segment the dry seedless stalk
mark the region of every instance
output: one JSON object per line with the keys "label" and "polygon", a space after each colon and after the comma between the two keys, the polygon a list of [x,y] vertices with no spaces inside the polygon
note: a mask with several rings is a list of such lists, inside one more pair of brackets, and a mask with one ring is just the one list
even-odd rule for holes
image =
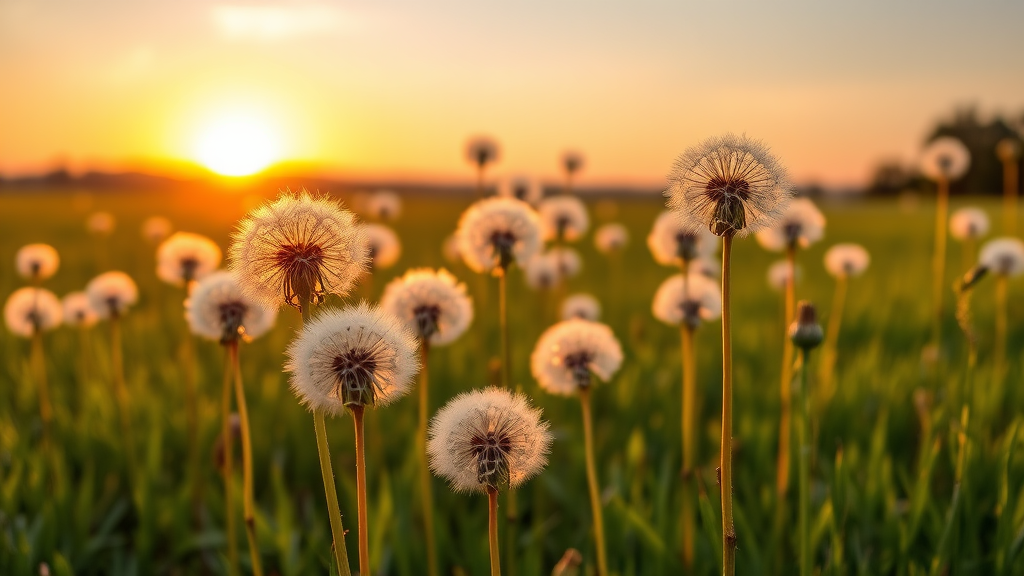
{"label": "dry seedless stalk", "polygon": [[579,393],[582,409],[584,433],[586,472],[593,517],[595,541],[598,560],[597,576],[608,576],[607,562],[604,533],[602,508],[600,498],[600,490],[596,470],[593,442],[593,430],[590,403],[589,389],[581,387]]}
{"label": "dry seedless stalk", "polygon": [[[776,495],[777,499],[777,506],[784,506],[789,484],[791,436],[791,393],[793,376],[792,371],[794,360],[794,346],[788,337],[784,333],[783,344],[784,344],[781,377],[780,394],[780,420],[778,450]],[[787,248],[786,258],[788,270],[788,276],[785,288],[785,319],[783,325],[785,330],[794,318],[796,304],[795,295],[795,268],[796,248],[795,244],[790,244]]]}
{"label": "dry seedless stalk", "polygon": [[256,536],[255,518],[254,487],[251,439],[248,414],[238,353],[238,341],[234,340],[227,345],[231,364],[233,368],[235,392],[240,424],[243,462],[243,499],[244,519],[252,566],[254,576],[262,576],[263,573]]}
{"label": "dry seedless stalk", "polygon": [[419,422],[417,439],[420,448],[418,455],[420,462],[420,483],[423,511],[425,542],[427,549],[427,570],[428,576],[437,576],[437,565],[435,532],[433,508],[433,496],[431,487],[429,467],[427,457],[427,436],[429,401],[429,373],[428,369],[429,353],[429,339],[423,338],[421,342],[421,363],[419,401]]}
{"label": "dry seedless stalk", "polygon": [[365,449],[363,420],[364,408],[360,405],[349,407],[353,417],[355,433],[355,446],[357,486],[358,541],[359,559],[359,576],[370,576],[370,564],[368,544],[368,529],[366,491]]}
{"label": "dry seedless stalk", "polygon": [[233,468],[233,445],[230,427],[230,417],[232,382],[233,373],[230,355],[230,350],[225,363],[225,369],[222,387],[221,404],[221,438],[223,450],[223,471],[225,487],[225,513],[226,517],[225,526],[226,538],[228,549],[228,568],[229,574],[238,574],[240,565],[236,539],[234,497]]}
{"label": "dry seedless stalk", "polygon": [[730,293],[731,289],[731,253],[733,236],[727,233],[723,238],[722,267],[722,339],[723,361],[721,455],[720,464],[720,477],[723,539],[723,576],[731,576],[735,575],[735,553],[737,541],[733,518],[732,477],[732,356]]}
{"label": "dry seedless stalk", "polygon": [[490,572],[491,576],[501,576],[499,552],[498,537],[497,511],[498,505],[497,498],[498,492],[495,488],[488,486],[487,490],[488,498],[488,509],[489,513],[488,522],[489,546],[490,558]]}

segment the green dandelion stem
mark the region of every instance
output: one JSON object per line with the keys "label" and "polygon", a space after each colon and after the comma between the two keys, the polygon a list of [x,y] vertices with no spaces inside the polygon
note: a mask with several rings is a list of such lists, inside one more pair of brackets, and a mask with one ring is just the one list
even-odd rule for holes
{"label": "green dandelion stem", "polygon": [[1008,285],[1007,276],[997,274],[995,288],[995,337],[993,357],[994,361],[994,370],[997,383],[1002,383],[1006,366],[1007,332],[1007,303]]}
{"label": "green dandelion stem", "polygon": [[323,411],[315,410],[313,415],[323,482],[324,484],[334,545],[334,554],[340,576],[351,576],[351,572],[344,537],[345,531],[343,525],[338,501],[326,432],[325,421]]}
{"label": "green dandelion stem", "polygon": [[[789,479],[791,464],[791,404],[794,355],[794,347],[788,336],[784,332],[783,337],[783,353],[780,388],[780,416],[776,486],[777,506],[784,506],[789,484]],[[792,243],[787,249],[786,258],[788,270],[788,276],[785,288],[785,317],[783,325],[784,330],[788,329],[789,323],[794,320],[796,307],[795,288],[796,246]]]}
{"label": "green dandelion stem", "polygon": [[800,576],[812,576],[812,561],[810,531],[810,495],[809,491],[810,477],[810,393],[808,381],[809,367],[808,362],[809,350],[805,349],[801,352],[800,384],[799,395],[800,417],[797,442],[799,447],[798,460],[799,522],[800,556]]}
{"label": "green dandelion stem", "polygon": [[593,441],[593,431],[589,389],[580,387],[580,396],[583,420],[586,471],[593,518],[593,525],[597,554],[598,568],[597,572],[598,576],[608,576],[603,520],[603,516],[600,498],[600,490],[596,470]]}
{"label": "green dandelion stem", "polygon": [[253,460],[250,429],[247,406],[241,373],[238,350],[238,341],[236,340],[227,345],[234,375],[234,386],[239,416],[241,435],[243,470],[243,513],[253,572],[254,576],[262,576],[263,572],[256,535],[254,493]]}
{"label": "green dandelion stem", "polygon": [[240,564],[236,538],[234,498],[233,465],[233,445],[230,427],[231,397],[233,375],[230,348],[225,363],[225,369],[222,386],[221,405],[221,438],[223,449],[223,471],[225,490],[225,537],[228,549],[228,568],[229,574],[238,574]]}
{"label": "green dandelion stem", "polygon": [[932,265],[933,271],[933,291],[932,300],[933,304],[932,335],[933,345],[941,348],[941,340],[943,309],[943,297],[946,284],[944,283],[945,268],[948,209],[949,181],[944,176],[940,176],[938,182],[938,189],[936,211],[934,248]]}

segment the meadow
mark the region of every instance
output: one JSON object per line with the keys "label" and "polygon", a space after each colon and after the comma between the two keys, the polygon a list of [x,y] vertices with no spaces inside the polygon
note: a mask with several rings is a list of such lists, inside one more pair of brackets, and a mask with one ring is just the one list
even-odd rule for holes
{"label": "meadow", "polygon": [[[109,337],[105,322],[81,333],[65,326],[45,335],[47,370],[54,399],[53,459],[40,448],[41,427],[27,341],[0,329],[0,575],[41,574],[41,562],[55,575],[225,574],[224,495],[217,451],[223,351],[215,342],[196,341],[200,398],[201,467],[188,466],[182,342],[187,336],[182,289],[160,283],[155,274],[155,246],[140,239],[139,226],[147,216],[164,215],[179,229],[207,235],[225,249],[238,219],[275,189],[214,192],[139,193],[59,190],[5,191],[0,200],[0,293],[5,297],[23,284],[12,268],[16,249],[31,242],[48,242],[61,254],[61,270],[44,285],[59,295],[82,288],[95,274],[112,269],[127,271],[139,285],[140,301],[124,318],[124,358],[141,473],[136,497],[125,487],[123,443],[110,382]],[[1024,282],[1010,282],[1009,371],[1000,381],[992,371],[993,283],[985,281],[973,292],[972,309],[979,353],[973,386],[965,385],[967,345],[954,316],[953,281],[974,258],[953,241],[948,255],[944,344],[937,364],[921,360],[930,329],[930,288],[934,206],[924,194],[920,200],[828,200],[818,203],[828,220],[824,240],[801,252],[797,296],[814,302],[827,321],[835,283],[821,264],[825,250],[837,242],[858,242],[872,254],[865,275],[851,279],[837,358],[834,397],[814,404],[811,462],[811,538],[817,572],[830,575],[1024,574],[1024,453],[1017,444],[1024,400]],[[680,331],[653,318],[650,303],[659,284],[677,270],[655,264],[644,241],[665,200],[659,197],[585,197],[593,224],[620,221],[630,230],[630,244],[618,259],[597,253],[591,233],[575,244],[583,258],[583,271],[563,288],[541,293],[527,287],[518,268],[509,279],[512,380],[542,408],[555,436],[547,469],[518,490],[517,532],[503,551],[508,574],[549,575],[568,549],[577,549],[585,560],[579,574],[593,574],[594,556],[578,402],[542,393],[530,374],[529,355],[542,331],[556,321],[557,298],[580,291],[594,294],[603,304],[603,318],[621,342],[626,360],[612,381],[594,388],[595,439],[611,573],[624,576],[682,574],[680,520]],[[781,294],[766,285],[766,270],[778,258],[751,239],[737,239],[733,255],[734,463],[738,574],[796,574],[796,488],[791,486],[781,530],[777,529],[775,489],[780,361],[785,327]],[[300,315],[285,307],[271,333],[240,348],[253,432],[257,539],[266,574],[328,574],[332,541],[311,418],[289,389],[280,365]],[[442,248],[470,197],[405,194],[402,215],[393,225],[403,244],[395,266],[377,271],[345,300],[377,300],[387,282],[412,267],[445,267],[466,283],[474,300],[475,320],[461,340],[430,352],[431,413],[459,392],[495,383],[499,342],[496,281],[443,258]],[[366,415],[371,564],[376,574],[426,574],[418,495],[415,397]],[[721,540],[717,483],[722,368],[720,322],[709,322],[697,329],[700,516],[693,575],[720,572]],[[433,478],[441,574],[487,574],[487,498],[453,493]],[[351,417],[327,420],[342,513],[347,521],[356,513]],[[83,222],[95,210],[111,211],[118,223],[110,238],[90,236]],[[998,200],[953,200],[982,206],[997,223]],[[192,483],[201,485],[202,507],[192,507]],[[969,418],[961,418],[965,394],[972,406]],[[350,549],[354,549],[354,523],[348,522]],[[241,527],[235,537],[245,551]]]}

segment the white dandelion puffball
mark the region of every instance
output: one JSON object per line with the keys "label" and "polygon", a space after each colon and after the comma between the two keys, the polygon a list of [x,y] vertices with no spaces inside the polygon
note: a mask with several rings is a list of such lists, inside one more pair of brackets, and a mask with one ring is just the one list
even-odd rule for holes
{"label": "white dandelion puffball", "polygon": [[116,318],[122,316],[129,308],[137,302],[138,296],[138,290],[136,284],[126,273],[119,271],[110,271],[97,276],[88,283],[85,290],[91,306],[96,312],[100,319]]}
{"label": "white dandelion puffball", "polygon": [[453,264],[462,263],[462,257],[459,245],[459,240],[457,234],[453,233],[446,237],[442,246],[442,253],[446,261]]}
{"label": "white dandelion puffball", "polygon": [[291,372],[290,386],[303,405],[314,411],[319,410],[331,415],[338,415],[347,407],[384,406],[407,394],[412,388],[414,377],[420,369],[415,335],[397,318],[378,307],[363,302],[346,308],[321,312],[315,319],[306,324],[287,350],[288,361],[284,369]]}
{"label": "white dandelion puffball", "polygon": [[[780,291],[785,289],[790,280],[791,270],[787,260],[779,260],[774,262],[769,266],[767,274],[767,281],[770,287]],[[795,268],[795,280],[798,281],[802,276],[802,271],[798,263]]]}
{"label": "white dandelion puffball", "polygon": [[1014,277],[1024,273],[1024,242],[1016,238],[1010,237],[1001,237],[989,241],[982,247],[979,257],[979,264],[987,268],[994,273],[1003,276]]}
{"label": "white dandelion puffball", "polygon": [[297,307],[310,304],[300,301],[300,291],[310,290],[313,300],[320,301],[328,294],[346,295],[366,271],[368,264],[363,236],[352,213],[326,197],[315,198],[303,190],[300,194],[284,193],[274,202],[265,204],[253,211],[238,225],[229,252],[232,269],[236,271],[244,291],[269,306],[291,305]]}
{"label": "white dandelion puffball", "polygon": [[823,237],[826,220],[824,216],[811,200],[804,198],[796,198],[791,201],[775,226],[763,230],[757,233],[756,238],[759,244],[766,249],[772,251],[782,251],[791,246],[798,246],[805,248],[818,241]]}
{"label": "white dandelion puffball", "polygon": [[493,197],[478,201],[466,209],[460,218],[457,231],[460,251],[467,266],[477,272],[488,272],[497,268],[506,269],[514,261],[523,266],[540,248],[540,222],[537,214],[527,203],[510,198]]}
{"label": "white dandelion puffball", "polygon": [[577,276],[580,272],[582,268],[582,260],[578,252],[572,248],[564,246],[557,246],[548,250],[546,254],[548,258],[552,259],[561,278],[569,278]]}
{"label": "white dandelion puffball", "polygon": [[63,320],[66,325],[78,327],[88,327],[93,325],[99,320],[96,312],[92,307],[86,293],[81,291],[68,293],[62,300],[63,316]]}
{"label": "white dandelion puffball", "polygon": [[498,144],[491,138],[484,136],[476,136],[469,140],[466,147],[466,154],[467,160],[481,169],[490,163],[495,162],[500,158],[500,150]]}
{"label": "white dandelion puffball", "polygon": [[953,137],[944,136],[935,139],[927,145],[922,154],[920,164],[921,172],[928,178],[934,181],[941,179],[954,180],[963,176],[970,167],[971,159],[971,153],[961,140]]}
{"label": "white dandelion puffball", "polygon": [[4,318],[9,331],[18,336],[26,338],[32,337],[35,333],[50,330],[60,325],[62,321],[63,311],[59,299],[51,292],[44,289],[29,287],[23,287],[13,292],[7,299],[4,309]]}
{"label": "white dandelion puffball", "polygon": [[542,471],[545,466],[552,441],[548,423],[541,420],[541,410],[532,406],[527,396],[520,393],[514,395],[505,389],[491,387],[461,393],[442,407],[429,422],[427,450],[430,468],[437,475],[447,480],[455,492],[485,492],[503,487],[514,489]]}
{"label": "white dandelion puffball", "polygon": [[531,178],[519,176],[502,179],[499,183],[497,192],[499,196],[510,197],[523,201],[534,206],[538,204],[543,197],[544,192],[542,184],[538,181]]}
{"label": "white dandelion puffball", "polygon": [[467,330],[473,319],[474,312],[471,298],[467,294],[466,286],[446,270],[442,269],[435,271],[428,268],[409,269],[402,277],[392,280],[386,287],[380,302],[381,308],[401,321],[422,340],[428,340],[431,346],[442,346],[453,342]]}
{"label": "white dandelion puffball", "polygon": [[16,268],[19,274],[24,278],[36,281],[44,280],[53,276],[59,268],[60,260],[58,253],[52,246],[46,244],[38,243],[23,246],[16,252]]}
{"label": "white dandelion puffball", "polygon": [[710,257],[702,257],[689,264],[688,273],[699,274],[711,279],[718,279],[721,275],[721,265],[719,261]]}
{"label": "white dandelion puffball", "polygon": [[154,244],[161,242],[169,236],[173,231],[173,225],[169,219],[161,216],[153,216],[145,219],[141,226],[141,236],[147,241]]}
{"label": "white dandelion puffball", "polygon": [[623,359],[621,346],[610,328],[606,324],[579,319],[563,320],[547,329],[540,337],[531,355],[531,371],[541,387],[550,393],[561,395],[571,395],[582,388],[587,388],[593,384],[592,374],[605,383],[618,371]]}
{"label": "white dandelion puffball", "polygon": [[667,266],[679,266],[684,259],[689,261],[713,255],[718,249],[719,238],[705,227],[695,229],[687,228],[674,212],[665,210],[658,215],[647,238],[647,244],[654,258],[659,264]]}
{"label": "white dandelion puffball", "polygon": [[113,215],[107,212],[95,212],[88,217],[86,223],[86,228],[89,233],[100,236],[107,236],[113,233],[116,225],[116,221]]}
{"label": "white dandelion puffball", "polygon": [[949,223],[951,236],[960,241],[969,240],[976,240],[984,236],[989,232],[990,226],[990,222],[988,216],[982,209],[974,207],[966,207],[956,210],[952,215]]}
{"label": "white dandelion puffball", "polygon": [[684,228],[693,231],[706,228],[718,236],[734,235],[741,237],[773,226],[782,213],[792,194],[785,169],[763,142],[729,134],[710,138],[689,149],[677,158],[668,177],[669,186],[665,193],[669,209],[678,215]]}
{"label": "white dandelion puffball", "polygon": [[396,233],[389,227],[379,224],[362,224],[358,226],[361,229],[365,244],[364,250],[370,263],[371,270],[388,268],[394,265],[401,255],[401,243]]}
{"label": "white dandelion puffball", "polygon": [[197,282],[186,304],[186,318],[193,333],[202,337],[225,343],[243,337],[250,339],[257,338],[273,328],[277,315],[278,307],[269,307],[245,294],[242,290],[235,273],[221,270],[207,275]]}
{"label": "white dandelion puffball", "polygon": [[536,290],[546,290],[551,289],[558,285],[562,279],[557,262],[551,256],[550,252],[545,253],[538,253],[529,259],[524,268],[524,277],[528,286]]}
{"label": "white dandelion puffball", "polygon": [[826,252],[824,259],[825,268],[833,277],[844,278],[858,276],[864,273],[870,264],[870,256],[866,249],[860,245],[852,243],[841,243],[830,247]]}
{"label": "white dandelion puffball", "polygon": [[364,212],[369,216],[377,220],[387,222],[391,222],[397,220],[401,213],[402,204],[399,196],[394,192],[390,190],[378,190],[368,197],[365,201]]}
{"label": "white dandelion puffball", "polygon": [[604,254],[608,254],[623,251],[627,245],[629,240],[629,233],[627,228],[623,225],[619,223],[607,223],[597,228],[594,235],[595,246],[598,251]]}
{"label": "white dandelion puffball", "polygon": [[597,298],[589,294],[582,293],[568,296],[562,303],[561,307],[560,314],[562,320],[567,320],[575,318],[596,322],[600,319],[601,311],[601,306]]}
{"label": "white dandelion puffball", "polygon": [[718,319],[722,312],[721,290],[716,282],[702,275],[690,273],[685,277],[681,274],[675,274],[664,281],[657,290],[652,303],[652,313],[657,319],[666,324],[675,326],[684,325],[695,330],[701,323]]}
{"label": "white dandelion puffball", "polygon": [[190,281],[201,279],[218,268],[222,259],[222,252],[219,246],[210,239],[205,236],[188,232],[179,231],[172,235],[159,245],[157,252],[157,276],[162,281],[179,287]]}
{"label": "white dandelion puffball", "polygon": [[572,242],[577,240],[585,234],[589,226],[589,217],[585,204],[576,196],[560,195],[546,198],[539,203],[538,210],[542,224],[543,238],[548,241],[561,240]]}

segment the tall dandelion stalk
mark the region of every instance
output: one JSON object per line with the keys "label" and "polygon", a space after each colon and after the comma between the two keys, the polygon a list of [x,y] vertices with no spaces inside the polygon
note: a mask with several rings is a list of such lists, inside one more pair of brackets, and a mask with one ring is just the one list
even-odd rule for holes
{"label": "tall dandelion stalk", "polygon": [[4,316],[7,327],[15,335],[30,339],[29,365],[32,379],[37,389],[39,408],[42,425],[42,442],[44,451],[51,456],[53,451],[52,438],[53,404],[46,373],[46,358],[43,341],[43,333],[59,326],[63,318],[63,311],[60,300],[51,292],[42,288],[25,287],[17,290],[8,297],[4,307]]}
{"label": "tall dandelion stalk", "polygon": [[63,310],[63,320],[65,324],[76,329],[78,337],[79,357],[78,365],[80,385],[85,386],[91,381],[92,363],[91,327],[98,321],[97,315],[90,305],[88,297],[84,292],[71,292],[66,295],[61,302]]}
{"label": "tall dandelion stalk", "polygon": [[862,246],[850,243],[833,245],[826,253],[824,261],[826,270],[835,278],[835,287],[831,309],[829,313],[826,334],[819,369],[819,374],[821,393],[817,396],[822,404],[828,401],[834,393],[835,364],[838,353],[838,343],[845,305],[849,280],[864,273],[870,262],[870,255]]}
{"label": "tall dandelion stalk", "polygon": [[684,152],[675,162],[669,177],[668,205],[687,229],[694,230],[707,229],[723,239],[722,262],[722,339],[723,359],[721,456],[720,464],[723,558],[723,575],[735,575],[735,556],[737,541],[734,525],[732,483],[732,417],[733,413],[731,311],[731,256],[733,238],[770,227],[781,215],[791,194],[786,179],[785,169],[762,142],[727,134],[708,139]]}
{"label": "tall dandelion stalk", "polygon": [[811,420],[809,380],[808,376],[810,371],[808,360],[811,351],[823,342],[824,335],[821,327],[818,323],[815,307],[808,302],[804,301],[799,303],[798,316],[789,328],[789,338],[800,351],[799,423],[797,443],[799,448],[798,453],[798,490],[799,494],[798,521],[800,559],[799,563],[801,576],[813,576],[813,552],[811,548],[810,511],[810,458],[812,450],[811,437]]}
{"label": "tall dandelion stalk", "polygon": [[957,297],[956,317],[958,324],[964,335],[967,344],[968,350],[964,383],[960,391],[960,404],[965,409],[972,403],[974,376],[977,359],[977,338],[973,325],[973,320],[970,305],[971,296],[974,288],[987,274],[989,270],[983,264],[972,268],[954,282],[954,291]]}
{"label": "tall dandelion stalk", "polygon": [[531,369],[535,378],[544,390],[553,394],[565,396],[578,395],[581,405],[586,472],[593,519],[593,527],[597,556],[597,575],[609,576],[600,487],[597,475],[593,435],[593,423],[590,392],[597,380],[608,382],[620,368],[623,357],[621,347],[610,328],[603,324],[580,319],[571,319],[560,322],[549,328],[540,336],[531,356]]}
{"label": "tall dandelion stalk", "polygon": [[1008,283],[1010,279],[1024,274],[1024,242],[1016,238],[1002,237],[991,240],[983,246],[979,256],[979,265],[989,270],[995,276],[995,329],[993,361],[996,381],[1000,384],[1005,377],[1006,367]]}
{"label": "tall dandelion stalk", "polygon": [[1015,235],[1018,218],[1019,165],[1024,149],[1020,140],[1013,138],[1005,138],[997,144],[996,153],[1002,163],[1004,196],[1003,209],[1004,220],[1003,227],[1003,234],[1009,236]]}

